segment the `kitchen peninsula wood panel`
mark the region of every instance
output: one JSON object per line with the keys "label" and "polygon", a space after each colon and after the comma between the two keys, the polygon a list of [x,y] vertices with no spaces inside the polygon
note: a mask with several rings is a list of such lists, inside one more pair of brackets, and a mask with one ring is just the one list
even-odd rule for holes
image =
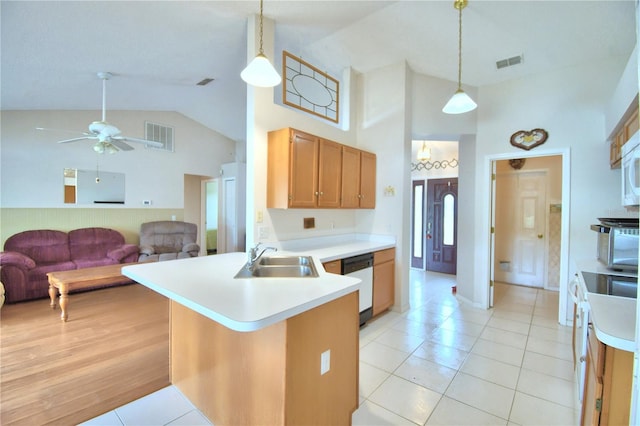
{"label": "kitchen peninsula wood panel", "polygon": [[[316,424],[350,425],[352,412],[358,407],[358,371],[359,349],[358,301],[357,292],[353,292],[325,304],[267,327],[251,332],[234,331],[176,302],[171,301],[171,380],[215,425],[243,425],[258,424],[281,425]],[[321,354],[330,349],[330,370],[323,375],[320,370]]]}
{"label": "kitchen peninsula wood panel", "polygon": [[328,140],[291,128],[285,128],[268,133],[267,188],[267,208],[375,208],[376,158],[374,154]]}

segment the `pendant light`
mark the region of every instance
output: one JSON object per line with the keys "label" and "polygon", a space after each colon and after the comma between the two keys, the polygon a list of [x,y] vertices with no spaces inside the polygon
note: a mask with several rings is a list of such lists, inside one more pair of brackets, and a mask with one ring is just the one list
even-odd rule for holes
{"label": "pendant light", "polygon": [[431,159],[431,149],[426,147],[425,142],[424,140],[422,143],[422,148],[418,151],[417,156],[417,160],[420,162],[425,162]]}
{"label": "pendant light", "polygon": [[461,83],[462,57],[462,10],[468,5],[468,0],[454,0],[454,8],[459,11],[459,32],[458,55],[458,86],[457,90],[441,111],[445,113],[450,114],[458,114],[468,112],[474,110],[478,105],[462,90]]}
{"label": "pendant light", "polygon": [[281,83],[281,77],[265,55],[263,49],[263,0],[260,0],[259,31],[259,52],[256,56],[241,73],[241,78],[248,84],[259,87],[273,87]]}

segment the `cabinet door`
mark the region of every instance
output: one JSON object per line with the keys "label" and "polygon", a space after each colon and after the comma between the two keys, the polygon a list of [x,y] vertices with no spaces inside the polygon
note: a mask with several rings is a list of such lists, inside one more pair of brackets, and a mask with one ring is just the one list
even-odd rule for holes
{"label": "cabinet door", "polygon": [[342,162],[342,183],[341,208],[358,208],[360,204],[359,202],[361,170],[361,151],[352,147],[342,146],[342,153],[343,157]]}
{"label": "cabinet door", "polygon": [[376,192],[375,194],[376,182],[376,155],[374,154],[362,151],[361,154],[361,171],[360,194],[360,208],[375,208],[375,200]]}
{"label": "cabinet door", "polygon": [[594,363],[592,349],[590,346],[587,352],[586,367],[586,374],[584,386],[584,393],[581,420],[580,425],[598,425],[600,420],[600,413],[602,401],[602,387],[603,389],[602,376],[597,375],[596,367],[597,361]]}
{"label": "cabinet door", "polygon": [[373,300],[372,315],[374,316],[384,311],[394,304],[394,278],[395,262],[391,261],[376,265],[374,265],[373,290]]}
{"label": "cabinet door", "polygon": [[319,142],[317,137],[298,131],[292,131],[291,137],[289,186],[290,190],[289,199],[289,207],[306,208],[311,208],[316,207],[318,182],[318,148]]}
{"label": "cabinet door", "polygon": [[342,164],[342,145],[328,140],[320,139],[319,145],[318,182],[317,207],[325,207],[336,208],[340,207],[341,180]]}
{"label": "cabinet door", "polygon": [[395,247],[390,249],[382,250],[374,252],[373,290],[373,300],[372,315],[376,315],[386,310],[393,305],[394,301],[395,288]]}

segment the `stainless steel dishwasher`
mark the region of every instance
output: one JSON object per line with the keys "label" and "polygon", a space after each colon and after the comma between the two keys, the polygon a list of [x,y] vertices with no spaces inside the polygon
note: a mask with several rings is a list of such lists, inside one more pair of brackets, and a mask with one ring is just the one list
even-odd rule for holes
{"label": "stainless steel dishwasher", "polygon": [[359,292],[359,299],[360,325],[362,326],[366,321],[372,317],[373,283],[373,253],[368,253],[342,259],[341,268],[341,275],[357,278],[361,280],[361,284]]}

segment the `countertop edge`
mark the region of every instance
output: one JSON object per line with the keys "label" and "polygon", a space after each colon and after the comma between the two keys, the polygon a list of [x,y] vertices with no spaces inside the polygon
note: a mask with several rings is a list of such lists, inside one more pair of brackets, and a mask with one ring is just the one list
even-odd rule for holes
{"label": "countertop edge", "polygon": [[[216,311],[214,306],[209,307],[168,288],[148,274],[137,270],[142,264],[130,265],[122,268],[122,274],[158,293],[232,330],[242,332],[249,332],[261,329],[282,321],[359,290],[361,281],[355,278],[338,276],[330,279],[334,280],[339,277],[345,282],[332,291],[315,297],[291,307],[275,311],[269,315],[246,321],[235,319]],[[317,258],[313,259],[321,279],[328,276]],[[267,282],[273,282],[274,278],[258,278]],[[233,280],[232,276],[222,280]],[[244,259],[244,254],[242,254],[240,259]],[[173,261],[175,265],[180,261]],[[253,279],[242,279],[245,281]],[[231,268],[235,271],[235,267]]]}

